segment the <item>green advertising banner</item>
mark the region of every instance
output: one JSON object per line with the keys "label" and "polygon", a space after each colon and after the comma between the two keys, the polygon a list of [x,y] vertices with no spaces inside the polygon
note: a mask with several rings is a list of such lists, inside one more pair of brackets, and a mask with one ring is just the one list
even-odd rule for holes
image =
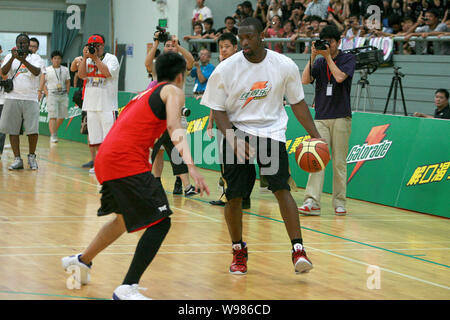
{"label": "green advertising banner", "polygon": [[[349,152],[347,158],[348,187],[347,197],[450,218],[450,139],[450,121],[378,114],[362,113],[353,113],[352,132],[349,143]],[[200,167],[219,171],[217,148],[217,141],[207,135],[206,130],[209,119],[209,108],[203,106],[194,98],[186,98],[186,107],[192,111],[188,119],[187,133],[195,163]],[[295,161],[295,150],[302,141],[310,137],[296,119],[289,106],[285,106],[289,118],[286,135],[286,146],[289,156],[291,174],[297,185],[305,188],[309,174],[299,168]],[[80,134],[81,111],[71,102],[69,106],[69,119],[65,120],[58,133],[60,138],[86,143],[86,136]],[[332,193],[332,160],[325,170],[324,192]],[[41,105],[41,118],[40,129],[41,134],[48,135],[48,122],[45,101]],[[125,106],[135,93],[119,92],[119,108]],[[313,116],[314,110],[310,109]]]}
{"label": "green advertising banner", "polygon": [[[348,185],[347,197],[450,218],[450,144],[450,121],[378,114],[362,113],[353,113],[352,129],[347,160]],[[286,135],[286,146],[289,156],[291,174],[298,186],[305,188],[309,174],[299,168],[295,160],[295,150],[302,141],[310,137],[296,119],[289,106],[285,106],[289,118]],[[188,98],[186,104],[191,111],[188,126],[188,132],[191,136],[191,145],[194,155],[199,148],[212,148],[206,131],[209,115],[209,109],[199,104],[199,100]],[[332,193],[332,160],[325,170],[324,192]],[[196,161],[200,167],[219,170],[219,166]],[[202,155],[210,154],[209,150]],[[313,116],[314,110],[310,109]]]}

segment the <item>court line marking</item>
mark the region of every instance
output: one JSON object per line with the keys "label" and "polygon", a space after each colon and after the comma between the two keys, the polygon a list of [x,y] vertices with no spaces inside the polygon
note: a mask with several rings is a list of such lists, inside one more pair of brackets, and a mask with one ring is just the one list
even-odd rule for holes
{"label": "court line marking", "polygon": [[[443,289],[450,290],[450,287],[436,283],[419,278],[402,273],[389,269],[380,267],[379,266],[380,270],[384,271],[404,277],[413,280],[424,283],[430,285],[438,287]],[[371,266],[372,265],[355,259],[354,259],[343,256],[329,252],[326,250],[319,249],[313,248],[308,248],[314,251],[318,251],[324,253],[355,263],[367,266]]]}
{"label": "court line marking", "polygon": [[[380,247],[368,244],[363,242],[342,237],[328,233],[302,226],[301,225],[301,229],[307,230],[313,232],[328,236],[339,239],[355,243],[384,251],[400,255],[406,257],[433,264],[444,267],[450,269],[450,266],[430,260],[419,258],[415,256],[409,255],[403,253]],[[284,223],[284,221],[269,217],[261,215],[248,211],[243,211],[243,213],[259,217],[281,223]],[[195,198],[186,198],[188,199],[205,203],[206,201],[201,199]]]}
{"label": "court line marking", "polygon": [[4,290],[0,290],[0,294],[8,294],[27,295],[33,295],[42,296],[55,297],[68,298],[79,299],[98,300],[109,300],[111,299],[101,298],[90,297],[76,296],[65,295],[53,294],[40,293],[28,292],[8,291]]}
{"label": "court line marking", "polygon": [[[450,287],[440,284],[429,281],[409,275],[389,269],[381,267],[378,268],[383,271],[387,272],[403,277],[437,287],[448,290],[450,290]],[[309,250],[316,251],[329,255],[342,259],[355,263],[366,266],[371,266],[371,264],[337,254],[335,254],[326,250],[319,249],[308,246],[304,246]],[[164,255],[176,254],[174,255],[185,254],[230,254],[229,250],[225,251],[206,251],[193,252],[191,251],[167,252],[163,251],[157,253],[159,254]],[[282,253],[289,252],[289,250],[249,250],[249,253]],[[10,255],[0,255],[1,256],[65,256],[62,254],[35,254],[27,255],[29,254]],[[134,255],[134,252],[102,252],[102,255]]]}

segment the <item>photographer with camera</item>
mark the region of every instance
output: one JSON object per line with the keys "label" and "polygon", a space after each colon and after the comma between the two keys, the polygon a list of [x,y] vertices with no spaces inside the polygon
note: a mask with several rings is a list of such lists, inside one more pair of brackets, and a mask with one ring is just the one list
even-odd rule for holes
{"label": "photographer with camera", "polygon": [[[306,66],[302,75],[302,83],[307,84],[315,82],[315,124],[322,138],[326,140],[331,149],[333,168],[333,204],[336,215],[346,215],[345,207],[346,197],[347,171],[346,159],[348,151],[348,144],[351,131],[352,115],[350,101],[350,94],[353,74],[356,66],[356,59],[354,55],[342,52],[338,49],[341,39],[341,34],[335,26],[326,26],[320,34],[320,40],[314,41],[312,46],[311,59]],[[307,215],[320,215],[320,200],[323,187],[325,171],[323,170],[317,173],[310,173],[307,185],[303,206],[299,207],[300,212]],[[323,56],[316,60],[319,55]],[[311,70],[312,61],[314,64]]]}
{"label": "photographer with camera", "polygon": [[208,49],[204,48],[200,50],[199,59],[194,62],[194,68],[190,71],[190,76],[195,79],[194,87],[193,88],[193,92],[197,99],[201,98],[201,96],[205,91],[208,79],[212,73],[215,67],[210,62],[211,55]]}
{"label": "photographer with camera", "polygon": [[[177,176],[173,191],[173,194],[183,194],[183,184],[184,186],[184,192],[186,196],[196,195],[195,187],[191,185],[186,164],[182,163],[178,164],[174,163],[171,155],[174,147],[167,130],[154,146],[151,156],[152,162],[152,172],[157,179],[160,179],[164,165],[163,155],[165,150],[168,153],[172,167],[173,175]],[[174,52],[182,55],[186,61],[186,75],[191,71],[194,63],[194,58],[190,52],[181,46],[176,36],[168,34],[164,29],[157,27],[157,31],[154,35],[154,43],[145,60],[146,69],[149,74],[153,74],[154,59],[160,43],[162,42],[164,45],[163,53]],[[190,111],[187,109],[182,109],[184,110],[182,118],[182,125],[185,130],[187,128],[186,113]],[[150,87],[146,89],[151,89]]]}
{"label": "photographer with camera", "polygon": [[[410,33],[405,37],[405,41],[409,40],[411,36],[416,36],[424,38],[428,36],[438,36],[443,34],[449,30],[445,22],[439,22],[439,13],[436,9],[432,9],[425,12],[424,17],[422,14],[413,27],[415,27],[415,31]],[[416,54],[430,54],[432,53],[442,55],[450,55],[450,42],[432,42],[433,51],[430,50],[429,42],[421,42],[417,41],[416,46]]]}
{"label": "photographer with camera", "polygon": [[[118,79],[120,68],[118,60],[116,56],[105,52],[105,41],[103,36],[96,34],[89,37],[88,41],[83,50],[83,56],[81,61],[78,66],[78,73],[79,77],[86,80],[82,110],[87,112],[87,126],[90,146],[94,147],[96,153],[117,118],[118,108]],[[95,173],[95,156],[94,158],[94,167],[90,169],[89,173]]]}
{"label": "photographer with camera", "polygon": [[1,70],[3,76],[7,75],[9,79],[1,81],[0,85],[5,89],[5,101],[1,119],[0,120],[0,132],[9,134],[11,146],[15,158],[13,163],[9,166],[8,170],[15,170],[24,168],[20,152],[20,141],[19,136],[23,119],[24,130],[28,137],[29,146],[28,163],[32,171],[38,168],[35,152],[38,140],[39,128],[39,112],[40,112],[38,100],[39,76],[44,65],[44,62],[40,56],[36,54],[31,54],[29,50],[29,37],[25,34],[19,34],[16,39],[16,46],[5,58],[2,64]]}

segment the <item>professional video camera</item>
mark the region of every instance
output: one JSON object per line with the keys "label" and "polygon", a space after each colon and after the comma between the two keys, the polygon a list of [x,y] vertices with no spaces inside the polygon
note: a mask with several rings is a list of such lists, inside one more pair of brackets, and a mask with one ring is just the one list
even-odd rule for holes
{"label": "professional video camera", "polygon": [[13,81],[12,79],[9,79],[5,80],[0,80],[0,87],[3,87],[5,92],[8,93],[12,91],[13,89]]}
{"label": "professional video camera", "polygon": [[160,42],[164,43],[165,42],[170,38],[170,35],[165,29],[158,26],[156,28],[159,33],[157,40]]}
{"label": "professional video camera", "polygon": [[366,47],[361,47],[353,49],[344,50],[345,53],[350,53],[356,55],[356,70],[360,70],[365,69],[369,71],[369,74],[373,73],[377,69],[380,64],[384,62],[384,56],[383,51],[375,47],[371,46],[364,46]]}

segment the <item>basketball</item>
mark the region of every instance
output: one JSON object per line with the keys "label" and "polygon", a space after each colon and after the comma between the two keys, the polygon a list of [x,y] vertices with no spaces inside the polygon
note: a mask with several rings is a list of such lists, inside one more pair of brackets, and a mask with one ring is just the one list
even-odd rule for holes
{"label": "basketball", "polygon": [[330,156],[328,144],[321,140],[317,139],[309,139],[304,141],[297,147],[295,157],[296,161],[300,168],[307,172],[312,173],[324,170],[330,159]]}

